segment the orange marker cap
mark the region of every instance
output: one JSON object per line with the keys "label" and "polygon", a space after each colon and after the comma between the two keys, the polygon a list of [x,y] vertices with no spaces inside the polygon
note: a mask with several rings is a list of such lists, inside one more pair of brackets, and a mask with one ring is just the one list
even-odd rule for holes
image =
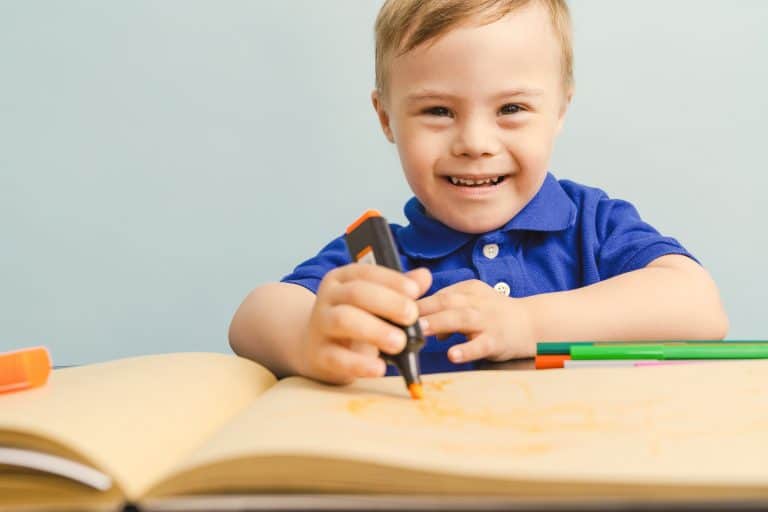
{"label": "orange marker cap", "polygon": [[34,347],[0,354],[0,392],[5,392],[40,386],[46,383],[51,370],[51,360],[48,350],[44,347]]}
{"label": "orange marker cap", "polygon": [[353,231],[369,218],[374,217],[382,217],[381,213],[377,210],[373,209],[369,209],[350,225],[346,228],[346,233],[349,234]]}

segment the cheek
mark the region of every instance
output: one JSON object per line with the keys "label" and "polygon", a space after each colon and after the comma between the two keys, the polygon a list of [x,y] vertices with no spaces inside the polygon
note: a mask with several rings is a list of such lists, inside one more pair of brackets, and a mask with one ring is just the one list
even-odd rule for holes
{"label": "cheek", "polygon": [[545,127],[540,127],[536,129],[528,130],[523,134],[510,138],[507,148],[521,168],[534,171],[547,168],[553,145],[553,132]]}
{"label": "cheek", "polygon": [[407,182],[414,193],[419,197],[425,189],[427,181],[426,177],[431,174],[430,170],[431,166],[422,153],[411,144],[409,147],[398,146],[400,156],[401,166]]}
{"label": "cheek", "polygon": [[419,176],[432,174],[435,163],[440,156],[439,150],[440,146],[434,138],[430,136],[422,130],[406,130],[400,130],[398,138],[396,142],[402,166],[409,180],[418,180]]}

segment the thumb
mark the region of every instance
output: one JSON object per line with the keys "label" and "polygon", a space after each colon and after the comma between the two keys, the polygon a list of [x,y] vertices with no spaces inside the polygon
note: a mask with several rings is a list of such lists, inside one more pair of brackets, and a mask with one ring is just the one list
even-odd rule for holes
{"label": "thumb", "polygon": [[421,297],[430,287],[432,283],[432,277],[431,273],[428,269],[424,268],[418,268],[407,272],[406,271],[405,275],[418,284],[419,290],[418,297]]}

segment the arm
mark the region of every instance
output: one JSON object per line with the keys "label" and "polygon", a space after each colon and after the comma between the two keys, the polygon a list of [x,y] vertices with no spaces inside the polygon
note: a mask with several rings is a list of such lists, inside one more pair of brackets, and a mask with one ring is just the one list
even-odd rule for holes
{"label": "arm", "polygon": [[596,340],[723,339],[728,331],[728,319],[722,305],[716,285],[707,272],[692,259],[679,255],[667,255],[657,258],[645,267],[578,289],[523,298],[532,322],[535,339],[551,341],[564,340]]}
{"label": "arm", "polygon": [[727,334],[728,320],[721,304],[717,288],[707,272],[694,261],[682,255],[667,255],[657,258],[645,267],[578,289],[517,298],[500,297],[491,287],[480,281],[466,281],[446,288],[432,296],[419,301],[424,334],[443,334],[458,332],[466,334],[469,341],[450,348],[448,357],[456,363],[485,358],[498,361],[518,357],[530,357],[536,354],[536,341],[606,340],[721,339]]}
{"label": "arm", "polygon": [[315,294],[300,286],[286,283],[269,283],[253,290],[244,300],[233,317],[229,331],[230,346],[236,354],[260,362],[279,377],[299,374],[297,357],[303,329],[296,327],[307,325],[315,300]]}

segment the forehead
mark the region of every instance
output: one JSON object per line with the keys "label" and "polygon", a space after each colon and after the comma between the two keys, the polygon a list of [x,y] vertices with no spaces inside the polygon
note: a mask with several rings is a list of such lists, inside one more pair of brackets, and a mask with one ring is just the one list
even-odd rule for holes
{"label": "forehead", "polygon": [[511,88],[553,91],[562,85],[561,50],[553,28],[549,12],[540,2],[530,2],[497,21],[483,25],[470,21],[400,56],[393,58],[389,64],[389,89],[392,96],[415,93],[422,89],[449,89],[451,94],[488,94]]}

